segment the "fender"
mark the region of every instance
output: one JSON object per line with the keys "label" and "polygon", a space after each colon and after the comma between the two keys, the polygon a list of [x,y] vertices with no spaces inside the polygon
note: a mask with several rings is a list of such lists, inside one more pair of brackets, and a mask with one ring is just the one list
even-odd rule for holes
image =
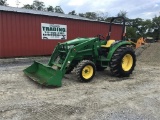
{"label": "fender", "polygon": [[107,58],[108,63],[111,59],[113,55],[118,48],[122,46],[131,45],[131,42],[125,41],[122,41],[118,42],[114,44],[111,46],[107,57]]}

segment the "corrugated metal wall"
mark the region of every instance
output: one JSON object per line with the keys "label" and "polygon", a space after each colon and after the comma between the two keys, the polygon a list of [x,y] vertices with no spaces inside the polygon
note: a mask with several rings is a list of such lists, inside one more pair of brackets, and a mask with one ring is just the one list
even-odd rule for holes
{"label": "corrugated metal wall", "polygon": [[[99,22],[95,22],[79,20],[70,19],[47,16],[46,16],[27,14],[18,13],[14,12],[0,11],[0,46],[2,51],[0,53],[0,58],[9,57],[27,56],[44,55],[50,55],[57,44],[58,42],[62,42],[65,40],[42,40],[41,37],[41,23],[60,24],[67,25],[67,40],[69,40],[73,39],[77,37],[93,37],[99,34],[106,36],[106,35],[108,31],[108,24]],[[114,25],[113,30],[113,34],[112,32],[111,38],[118,39],[120,39],[121,33],[121,26],[119,25]]]}

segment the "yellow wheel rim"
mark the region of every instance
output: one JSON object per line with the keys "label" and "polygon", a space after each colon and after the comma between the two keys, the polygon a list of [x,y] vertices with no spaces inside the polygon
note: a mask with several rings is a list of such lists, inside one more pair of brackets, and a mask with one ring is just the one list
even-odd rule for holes
{"label": "yellow wheel rim", "polygon": [[92,77],[93,73],[93,67],[90,65],[88,65],[84,67],[82,71],[82,77],[86,79],[88,79]]}
{"label": "yellow wheel rim", "polygon": [[129,71],[131,68],[133,64],[133,59],[131,55],[129,54],[127,54],[123,57],[122,62],[122,69],[125,71]]}

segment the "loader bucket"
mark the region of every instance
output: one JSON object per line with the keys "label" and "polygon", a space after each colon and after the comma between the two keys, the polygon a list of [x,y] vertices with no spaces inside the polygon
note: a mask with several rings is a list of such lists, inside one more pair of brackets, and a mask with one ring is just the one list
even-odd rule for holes
{"label": "loader bucket", "polygon": [[61,71],[60,70],[56,70],[49,66],[47,66],[37,62],[34,62],[32,65],[22,71],[28,76],[28,77],[37,82],[40,84],[47,86],[55,86],[60,87],[62,83],[61,84],[62,78],[63,76]]}

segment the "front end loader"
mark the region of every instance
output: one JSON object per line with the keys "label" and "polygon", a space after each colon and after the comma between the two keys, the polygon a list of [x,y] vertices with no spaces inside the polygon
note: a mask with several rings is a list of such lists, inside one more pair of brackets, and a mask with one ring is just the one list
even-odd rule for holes
{"label": "front end loader", "polygon": [[[134,69],[136,62],[136,57],[134,52],[131,46],[132,44],[131,42],[125,41],[124,30],[125,32],[124,26],[125,28],[125,22],[124,18],[119,17],[115,17],[111,19],[108,36],[106,38],[100,35],[96,37],[90,38],[78,38],[62,43],[58,43],[53,52],[47,65],[44,65],[40,63],[36,62],[35,62],[30,66],[24,70],[23,70],[26,75],[32,79],[40,84],[47,86],[55,86],[59,87],[62,86],[62,80],[64,76],[64,75],[70,73],[75,67],[75,72],[77,76],[77,79],[81,81],[82,82],[88,82],[92,80],[96,72],[96,70],[104,70],[105,68],[110,67],[110,70],[113,76],[122,77],[127,77],[131,74]],[[122,19],[123,21],[122,34],[122,39],[120,40],[110,40],[110,39],[112,24],[115,19]]]}

